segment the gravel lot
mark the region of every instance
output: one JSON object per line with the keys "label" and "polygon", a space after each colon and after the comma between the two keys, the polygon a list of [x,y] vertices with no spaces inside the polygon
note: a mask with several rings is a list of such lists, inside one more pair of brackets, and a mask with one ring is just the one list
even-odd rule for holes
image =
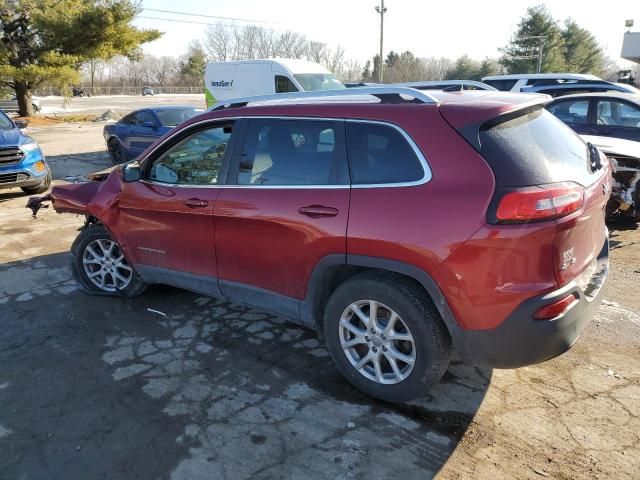
{"label": "gravel lot", "polygon": [[[603,307],[571,352],[541,365],[515,370],[486,370],[453,363],[441,384],[427,398],[410,405],[389,405],[364,396],[343,381],[313,333],[265,313],[168,287],[151,287],[143,296],[130,300],[85,296],[77,290],[68,266],[68,251],[83,218],[43,209],[35,221],[24,207],[26,199],[18,189],[0,191],[0,478],[128,478],[216,479],[319,478],[494,478],[637,478],[640,471],[640,273],[640,233],[631,225],[612,231],[612,269]],[[56,182],[108,166],[99,124],[66,124],[31,129],[50,160]]]}

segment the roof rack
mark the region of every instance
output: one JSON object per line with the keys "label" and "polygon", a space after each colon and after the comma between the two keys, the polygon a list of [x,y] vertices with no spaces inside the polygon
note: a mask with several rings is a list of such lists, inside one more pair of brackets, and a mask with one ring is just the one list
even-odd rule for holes
{"label": "roof rack", "polygon": [[399,103],[403,102],[414,103],[427,103],[429,104],[438,103],[437,99],[427,93],[413,88],[403,87],[395,87],[377,86],[375,87],[358,87],[345,89],[301,92],[286,93],[238,98],[221,101],[213,105],[209,110],[210,111],[241,107],[256,103],[305,103],[306,100],[310,103],[317,99],[322,100],[326,99],[330,100],[337,97],[357,97],[366,95],[376,97],[383,103]]}

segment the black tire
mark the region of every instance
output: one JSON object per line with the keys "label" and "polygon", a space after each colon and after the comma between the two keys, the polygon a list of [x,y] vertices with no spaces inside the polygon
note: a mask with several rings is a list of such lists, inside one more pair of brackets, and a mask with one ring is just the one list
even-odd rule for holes
{"label": "black tire", "polygon": [[125,151],[118,140],[115,138],[110,138],[107,145],[108,152],[113,163],[115,164],[119,164],[123,163],[127,161],[127,156]]}
{"label": "black tire", "polygon": [[[448,367],[451,349],[451,338],[440,316],[426,292],[402,277],[392,274],[378,274],[364,273],[351,278],[339,286],[330,297],[324,314],[324,330],[327,347],[339,371],[357,388],[371,396],[389,402],[406,402],[413,399],[425,396],[430,388],[441,379]],[[340,320],[347,307],[361,300],[373,300],[382,304],[398,314],[403,323],[403,332],[408,331],[413,339],[413,346],[409,349],[415,352],[415,361],[413,367],[404,379],[392,384],[383,384],[366,377],[351,363],[342,347],[340,337]],[[387,354],[382,354],[387,358],[380,361],[387,370],[392,369]],[[372,342],[357,347],[375,351]],[[392,345],[402,348],[403,341]],[[379,342],[380,338],[377,334],[366,338],[376,337]],[[393,375],[392,371],[384,375]]]}
{"label": "black tire", "polygon": [[37,113],[41,110],[40,109],[37,105],[33,104],[32,105],[33,110],[36,114]]}
{"label": "black tire", "polygon": [[[140,277],[131,266],[126,263],[126,259],[123,261],[131,271],[130,274],[130,282],[121,288],[101,288],[89,278],[88,274],[85,269],[83,259],[88,246],[95,245],[95,241],[102,240],[114,243],[118,249],[117,244],[106,229],[101,224],[95,224],[83,230],[82,230],[74,242],[71,248],[72,259],[71,263],[73,275],[83,292],[94,295],[115,296],[130,298],[137,296],[144,292],[147,285]],[[107,282],[105,287],[109,287],[109,283],[115,283],[115,276],[108,274],[107,278],[111,278],[111,282]],[[113,254],[118,255],[122,253],[117,250]],[[124,272],[121,268],[119,272]]]}
{"label": "black tire", "polygon": [[47,174],[44,180],[38,185],[31,187],[22,187],[22,190],[27,194],[31,195],[36,194],[40,194],[45,192],[49,189],[51,185],[52,179],[51,171],[47,168]]}

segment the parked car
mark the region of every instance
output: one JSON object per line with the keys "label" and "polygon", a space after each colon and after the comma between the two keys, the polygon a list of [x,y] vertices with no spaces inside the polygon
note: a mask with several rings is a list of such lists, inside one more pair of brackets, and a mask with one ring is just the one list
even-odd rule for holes
{"label": "parked car", "polygon": [[472,90],[480,90],[497,91],[497,89],[487,84],[481,82],[470,80],[442,80],[440,81],[423,81],[399,83],[393,85],[398,86],[402,86],[414,88],[421,90],[442,90],[449,91]]}
{"label": "parked car", "polygon": [[27,124],[24,120],[13,121],[0,110],[0,189],[20,187],[26,194],[36,194],[45,192],[51,186],[51,173],[43,154],[35,140],[22,132],[20,128],[25,128]]}
{"label": "parked car", "polygon": [[538,85],[525,87],[521,90],[526,93],[537,93],[546,94],[555,97],[577,94],[595,92],[603,93],[610,92],[618,92],[636,94],[640,94],[640,90],[630,85],[618,83],[609,82],[602,80],[596,81],[587,81],[565,82],[552,85]]}
{"label": "parked car", "polygon": [[592,75],[582,74],[553,73],[549,74],[526,74],[500,75],[485,77],[481,80],[499,90],[517,92],[546,94],[555,97],[581,93],[596,92],[606,92],[610,91],[630,93],[640,93],[640,91],[631,85],[606,81]]}
{"label": "parked car", "polygon": [[469,364],[509,369],[544,361],[569,350],[598,309],[608,268],[608,235],[601,212],[610,194],[610,164],[544,108],[545,97],[497,92],[423,92],[409,88],[384,86],[328,92],[310,92],[237,99],[180,125],[138,158],[89,183],[55,186],[50,197],[56,211],[86,215],[87,223],[72,246],[72,269],[80,287],[89,294],[131,297],[141,294],[149,283],[165,283],[265,309],[318,331],[339,370],[355,387],[386,401],[404,401],[423,396],[447,369],[452,348]]}
{"label": "parked car", "polygon": [[153,89],[152,88],[148,86],[144,86],[142,90],[142,96],[144,96],[149,95],[154,96],[155,93]]}
{"label": "parked car", "polygon": [[607,205],[607,218],[612,220],[624,218],[640,221],[640,142],[608,137],[585,135],[580,135],[584,140],[594,145],[602,151],[612,163],[613,169],[613,180],[611,197]]}
{"label": "parked car", "polygon": [[588,74],[564,73],[543,73],[541,74],[513,74],[495,75],[484,77],[480,81],[502,91],[522,92],[524,87],[532,86],[555,85],[562,82],[573,81],[594,81],[603,80],[596,76]]}
{"label": "parked car", "polygon": [[588,93],[571,95],[554,100],[547,105],[547,109],[579,134],[592,135],[626,139],[640,142],[640,94],[634,94],[614,92],[604,92],[602,93]]}
{"label": "parked car", "polygon": [[[16,95],[12,95],[0,100],[0,110],[9,113],[18,113],[19,111],[18,101]],[[32,98],[32,106],[35,112],[39,112],[41,109],[41,104],[39,98]]]}
{"label": "parked car", "polygon": [[640,95],[613,92],[570,95],[550,102],[546,108],[580,135],[587,142],[591,143],[603,151],[612,162],[614,168],[612,193],[607,209],[608,218],[618,213],[636,218],[640,216],[638,196],[640,192]]}
{"label": "parked car", "polygon": [[109,153],[114,164],[121,163],[136,157],[157,140],[177,125],[204,111],[193,106],[161,106],[134,111],[115,123],[106,124],[103,130],[103,135]]}

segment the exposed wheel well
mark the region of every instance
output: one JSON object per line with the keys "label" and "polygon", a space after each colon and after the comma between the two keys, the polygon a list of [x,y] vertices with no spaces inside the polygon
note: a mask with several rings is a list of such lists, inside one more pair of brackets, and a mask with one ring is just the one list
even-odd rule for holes
{"label": "exposed wheel well", "polygon": [[408,275],[385,269],[353,265],[341,264],[327,268],[318,284],[313,307],[317,333],[322,338],[324,334],[324,315],[326,306],[329,298],[338,287],[345,282],[356,275],[364,273],[389,277],[389,275],[402,279],[416,289],[425,293],[430,300],[435,304],[434,300],[426,289],[415,279]]}

